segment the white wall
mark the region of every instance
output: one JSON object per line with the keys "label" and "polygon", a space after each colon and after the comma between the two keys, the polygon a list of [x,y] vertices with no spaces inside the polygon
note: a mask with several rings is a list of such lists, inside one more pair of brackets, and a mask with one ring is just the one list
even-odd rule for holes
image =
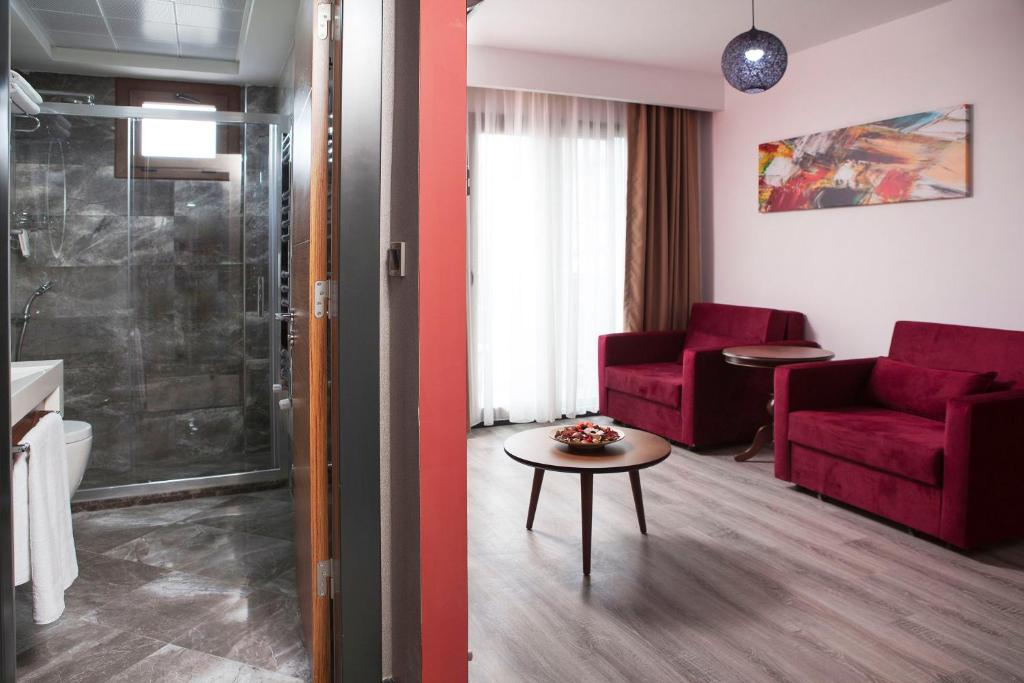
{"label": "white wall", "polygon": [[[954,0],[938,7],[795,54],[781,83],[767,93],[749,96],[727,88],[724,111],[712,115],[712,232],[706,236],[706,296],[715,301],[796,309],[806,313],[816,339],[843,358],[885,354],[894,321],[908,319],[1024,329],[1024,71],[1021,53],[1024,7],[1022,0]],[[766,214],[757,211],[757,151],[758,143],[961,103],[973,103],[973,198]]]}
{"label": "white wall", "polygon": [[708,111],[721,110],[723,100],[723,79],[719,76],[653,66],[469,45],[467,55],[467,80],[469,86],[530,91],[677,107]]}

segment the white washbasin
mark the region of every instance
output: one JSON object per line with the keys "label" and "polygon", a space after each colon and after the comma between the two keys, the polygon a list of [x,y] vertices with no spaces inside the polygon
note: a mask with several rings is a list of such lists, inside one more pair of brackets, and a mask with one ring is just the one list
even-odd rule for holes
{"label": "white washbasin", "polygon": [[63,399],[64,389],[62,360],[46,360],[42,361],[24,361],[11,363],[11,424],[15,424],[34,409],[63,411]]}

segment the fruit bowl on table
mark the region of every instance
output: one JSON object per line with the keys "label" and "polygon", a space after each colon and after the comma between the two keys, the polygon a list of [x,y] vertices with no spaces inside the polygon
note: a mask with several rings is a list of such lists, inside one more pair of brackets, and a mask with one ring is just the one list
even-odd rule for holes
{"label": "fruit bowl on table", "polygon": [[621,441],[624,437],[623,433],[612,428],[587,421],[583,421],[556,429],[551,435],[552,439],[568,447],[571,452],[587,452],[600,451],[608,445]]}

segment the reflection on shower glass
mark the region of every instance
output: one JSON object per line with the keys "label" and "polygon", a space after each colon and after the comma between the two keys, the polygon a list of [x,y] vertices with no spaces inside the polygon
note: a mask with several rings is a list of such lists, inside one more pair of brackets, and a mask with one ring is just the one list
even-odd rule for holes
{"label": "reflection on shower glass", "polygon": [[[216,157],[216,123],[212,121],[199,121],[143,118],[141,122],[141,154],[146,157],[183,158],[196,158],[211,159]],[[144,102],[142,108],[193,111],[217,111],[213,105],[182,104],[158,102]]]}

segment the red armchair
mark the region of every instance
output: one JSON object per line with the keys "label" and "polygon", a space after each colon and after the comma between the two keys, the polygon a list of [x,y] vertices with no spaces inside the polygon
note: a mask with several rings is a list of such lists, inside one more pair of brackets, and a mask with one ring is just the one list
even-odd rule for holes
{"label": "red armchair", "polygon": [[[965,549],[1024,535],[1024,441],[1020,427],[1024,422],[1024,332],[917,322],[896,323],[887,362],[866,359],[792,365],[775,370],[775,476],[887,518]],[[958,385],[954,391],[942,391],[942,378]],[[894,375],[879,370],[908,363]],[[907,407],[893,406],[893,401],[906,403]]]}
{"label": "red armchair", "polygon": [[709,303],[693,304],[687,331],[623,333],[604,335],[599,338],[599,378],[600,412],[621,422],[693,447],[700,447],[749,440],[766,418],[765,408],[770,392],[769,373],[725,364],[720,349],[730,346],[803,339],[804,315],[797,312]]}

